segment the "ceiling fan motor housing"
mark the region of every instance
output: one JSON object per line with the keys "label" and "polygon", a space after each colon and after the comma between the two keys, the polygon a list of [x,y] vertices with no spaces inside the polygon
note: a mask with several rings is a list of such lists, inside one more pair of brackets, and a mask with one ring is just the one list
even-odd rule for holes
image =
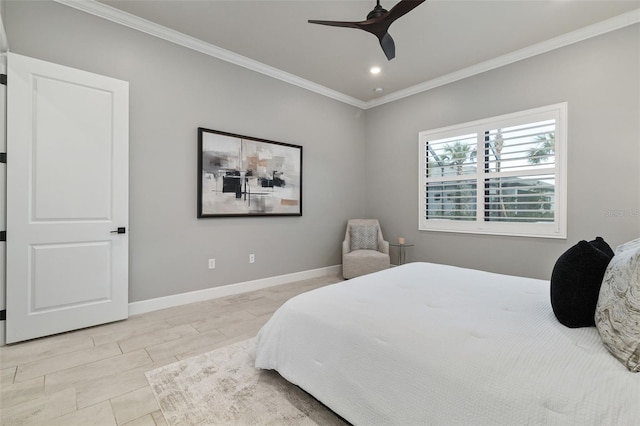
{"label": "ceiling fan motor housing", "polygon": [[367,20],[379,17],[389,12],[381,6],[378,1],[378,3],[375,7],[367,16]]}

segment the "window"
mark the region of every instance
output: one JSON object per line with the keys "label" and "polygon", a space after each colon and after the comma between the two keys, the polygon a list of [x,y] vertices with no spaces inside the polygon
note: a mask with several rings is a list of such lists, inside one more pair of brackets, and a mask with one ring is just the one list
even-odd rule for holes
{"label": "window", "polygon": [[566,238],[566,139],[567,103],[550,106],[419,133],[420,159],[419,230],[512,235],[557,238]]}

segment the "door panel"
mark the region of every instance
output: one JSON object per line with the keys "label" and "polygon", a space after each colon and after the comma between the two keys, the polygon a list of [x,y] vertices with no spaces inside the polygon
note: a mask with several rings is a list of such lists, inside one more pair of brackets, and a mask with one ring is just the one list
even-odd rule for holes
{"label": "door panel", "polygon": [[[29,261],[29,267],[31,274],[29,278],[30,291],[32,296],[29,312],[36,313],[54,310],[60,308],[66,308],[103,302],[111,299],[110,277],[111,261],[111,245],[109,241],[102,242],[57,244],[44,244],[31,246],[31,255]],[[87,286],[86,282],[93,282],[92,286]],[[59,291],[63,287],[66,291]]]}
{"label": "door panel", "polygon": [[[112,121],[113,93],[97,88],[80,85],[75,83],[34,76],[33,85],[37,96],[34,101],[36,133],[33,137],[33,152],[34,210],[34,221],[61,220],[107,220],[111,218],[111,182],[112,157],[111,152],[113,136]],[[64,158],[65,167],[61,168],[58,162],[52,162],[51,158]],[[64,97],[65,102],[58,101]]]}
{"label": "door panel", "polygon": [[123,319],[128,316],[128,235],[110,232],[120,227],[128,227],[128,83],[102,76],[10,53],[8,57],[7,120],[7,237],[7,309],[6,338],[9,343]]}

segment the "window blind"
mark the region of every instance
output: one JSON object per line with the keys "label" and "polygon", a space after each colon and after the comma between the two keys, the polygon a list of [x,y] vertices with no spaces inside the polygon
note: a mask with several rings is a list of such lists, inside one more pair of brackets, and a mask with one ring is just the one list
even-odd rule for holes
{"label": "window blind", "polygon": [[566,236],[564,176],[565,127],[566,103],[553,106],[420,133],[421,152],[420,201],[420,229],[429,230],[498,233],[539,236]]}

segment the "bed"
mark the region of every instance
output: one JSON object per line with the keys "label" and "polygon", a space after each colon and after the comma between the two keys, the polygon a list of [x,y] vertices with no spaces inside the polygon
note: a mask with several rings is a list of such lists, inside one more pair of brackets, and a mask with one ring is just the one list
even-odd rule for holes
{"label": "bed", "polygon": [[554,317],[549,301],[549,282],[429,263],[411,263],[300,294],[286,302],[258,333],[255,366],[262,369],[274,369],[287,380],[305,390],[352,424],[403,424],[509,424],[637,425],[640,418],[640,375],[631,373],[606,350],[595,327],[571,329],[560,324]]}

